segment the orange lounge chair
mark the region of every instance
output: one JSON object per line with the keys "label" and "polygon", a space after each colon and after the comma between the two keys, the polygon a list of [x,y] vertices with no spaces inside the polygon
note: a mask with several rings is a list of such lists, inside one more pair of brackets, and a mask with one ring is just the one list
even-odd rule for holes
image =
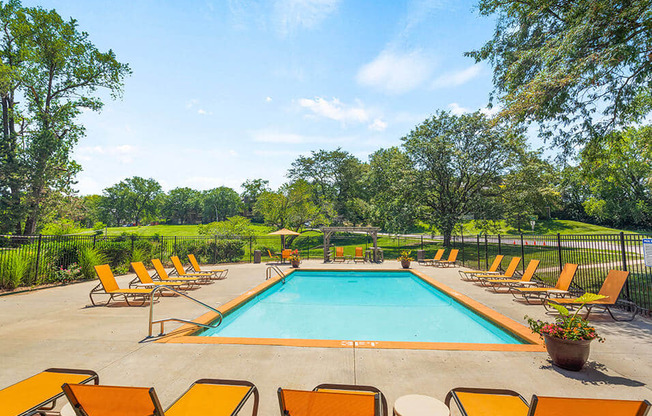
{"label": "orange lounge chair", "polygon": [[461,271],[463,270],[458,271],[462,280],[470,281],[474,281],[476,280],[474,276],[480,274],[486,274],[497,273],[501,263],[504,257],[503,255],[497,255],[491,265],[489,270],[483,271],[474,270],[466,271]]}
{"label": "orange lounge chair", "polygon": [[280,263],[282,260],[280,255],[271,253],[271,252],[268,248],[268,254],[271,260],[272,259],[277,259]]}
{"label": "orange lounge chair", "polygon": [[[612,318],[617,321],[632,321],[639,310],[634,303],[627,301],[622,301],[628,303],[634,310],[631,318],[625,319],[617,319],[612,312],[610,307],[615,306],[623,286],[629,275],[629,271],[610,270],[598,294],[606,297],[582,305],[576,302],[576,298],[552,299],[548,300],[549,303],[553,303],[560,304],[570,309],[574,309],[580,307],[585,307],[587,310],[585,317],[586,320],[594,307],[599,307],[608,312]],[[549,310],[545,302],[544,307]]]}
{"label": "orange lounge chair", "polygon": [[354,262],[360,261],[364,262],[366,261],[363,247],[355,247],[355,252],[354,259],[353,257]]}
{"label": "orange lounge chair", "polygon": [[450,408],[451,398],[455,403],[463,416],[527,416],[529,408],[527,401],[518,393],[510,390],[477,388],[453,388],[447,395],[444,402]]}
{"label": "orange lounge chair", "polygon": [[130,282],[129,286],[134,288],[141,287],[147,287],[152,288],[158,286],[166,286],[171,287],[178,290],[181,289],[189,289],[192,285],[192,283],[186,282],[162,281],[154,281],[147,271],[146,268],[142,262],[131,262],[132,268],[137,276]]}
{"label": "orange lounge chair", "polygon": [[94,371],[62,368],[49,368],[40,373],[0,390],[0,416],[23,416],[44,414],[54,408],[57,399],[64,395],[60,385],[66,383],[74,384],[81,383],[99,382],[99,377]]}
{"label": "orange lounge chair", "polygon": [[332,261],[337,262],[338,260],[338,259],[343,262],[345,261],[344,250],[344,248],[342,247],[336,247],[335,252],[334,260]]}
{"label": "orange lounge chair", "polygon": [[433,265],[439,267],[445,267],[454,266],[456,263],[456,259],[458,255],[459,251],[458,249],[452,249],[447,260],[440,260],[433,262]]}
{"label": "orange lounge chair", "polygon": [[498,274],[478,274],[474,276],[481,285],[488,285],[484,282],[488,279],[512,279],[521,260],[521,257],[513,257],[510,262],[506,271],[502,274],[496,273]]}
{"label": "orange lounge chair", "polygon": [[553,296],[562,297],[569,294],[568,290],[576,273],[578,266],[577,264],[567,263],[566,262],[554,288],[541,287],[515,288],[511,291],[515,298],[519,296],[529,304],[532,299],[540,302]]}
{"label": "orange lounge chair", "polygon": [[278,395],[281,415],[302,416],[325,415],[350,416],[387,416],[387,403],[381,392],[376,387],[333,384],[323,384],[318,386],[312,391],[284,389],[278,388]]}
{"label": "orange lounge chair", "polygon": [[427,260],[429,259],[425,259],[424,262],[427,265],[433,265],[437,262],[440,261],[444,253],[445,249],[438,249],[435,254],[433,259]]}
{"label": "orange lounge chair", "polygon": [[541,261],[534,259],[533,258],[528,265],[521,279],[485,279],[484,282],[491,287],[494,291],[499,292],[498,288],[503,288],[507,287],[510,291],[513,287],[522,286],[537,285],[539,282],[532,281],[532,279],[535,275],[536,270]]}
{"label": "orange lounge chair", "polygon": [[178,256],[169,256],[173,264],[173,269],[170,273],[170,277],[171,276],[175,275],[179,277],[185,277],[197,279],[198,281],[206,283],[211,281],[211,272],[205,273],[187,273],[184,268]]}
{"label": "orange lounge chair", "polygon": [[510,390],[489,389],[481,388],[455,388],[448,393],[445,399],[445,404],[450,407],[450,402],[452,398],[463,416],[557,416],[561,415],[584,416],[644,416],[649,412],[650,404],[647,400],[638,401],[628,400],[597,399],[548,397],[533,395],[530,406],[520,394]]}
{"label": "orange lounge chair", "polygon": [[646,400],[639,401],[629,400],[601,399],[574,398],[562,397],[550,397],[533,395],[528,416],[550,416],[561,415],[584,416],[644,416],[649,413],[650,403]]}
{"label": "orange lounge chair", "polygon": [[63,391],[78,416],[140,416],[151,415],[155,416],[224,415],[236,415],[242,408],[248,399],[253,395],[254,399],[252,415],[257,415],[259,398],[257,388],[249,381],[230,380],[202,379],[194,382],[185,393],[164,411],[159,400],[154,388],[136,387],[76,385],[64,384]]}
{"label": "orange lounge chair", "polygon": [[210,283],[210,280],[195,278],[197,277],[178,277],[180,276],[171,277],[169,276],[159,259],[151,259],[152,264],[154,267],[156,274],[151,278],[159,280],[157,281],[170,282],[183,282],[195,284]]}
{"label": "orange lounge chair", "polygon": [[129,299],[140,299],[139,307],[149,300],[153,301],[151,293],[152,293],[152,289],[138,288],[120,289],[108,264],[94,266],[96,272],[99,278],[100,282],[97,286],[92,289],[89,295],[91,302],[95,307],[97,305],[94,300],[94,296],[101,295],[106,295],[110,296],[104,306],[108,305],[116,297],[122,297],[127,304],[127,305],[131,306]]}
{"label": "orange lounge chair", "polygon": [[200,266],[194,254],[188,254],[188,257],[190,264],[186,269],[186,272],[194,273],[209,274],[216,280],[221,280],[226,278],[228,274],[229,269],[216,269],[208,271],[203,271]]}

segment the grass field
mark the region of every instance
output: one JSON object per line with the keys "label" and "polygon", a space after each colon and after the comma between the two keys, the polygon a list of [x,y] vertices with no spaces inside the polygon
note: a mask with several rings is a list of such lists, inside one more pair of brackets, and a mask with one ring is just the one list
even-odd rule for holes
{"label": "grass field", "polygon": [[[614,234],[622,232],[635,233],[631,231],[611,228],[576,221],[564,220],[546,220],[536,222],[534,233],[529,226],[523,230],[523,234],[549,235],[558,234]],[[106,230],[108,235],[119,235],[126,232],[144,236],[198,236],[198,225],[155,225],[153,226],[121,227],[110,227]],[[508,225],[503,221],[499,221],[495,230],[488,234],[518,235],[520,231]],[[474,221],[464,222],[464,235],[471,235],[479,234],[481,230],[477,228]],[[257,235],[265,235],[275,230],[276,228],[259,224],[251,224]],[[430,235],[425,224],[421,224],[417,234]],[[80,230],[80,233],[93,233],[90,229]],[[305,235],[322,235],[318,232],[310,232]]]}

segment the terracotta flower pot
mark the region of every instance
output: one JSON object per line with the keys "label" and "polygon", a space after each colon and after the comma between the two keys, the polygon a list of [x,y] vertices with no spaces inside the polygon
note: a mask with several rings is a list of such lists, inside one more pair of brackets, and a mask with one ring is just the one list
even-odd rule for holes
{"label": "terracotta flower pot", "polygon": [[404,269],[408,269],[410,266],[410,260],[401,260],[401,264]]}
{"label": "terracotta flower pot", "polygon": [[294,268],[299,268],[300,262],[299,260],[292,260],[291,262],[291,266]]}
{"label": "terracotta flower pot", "polygon": [[568,340],[544,335],[546,348],[554,364],[567,370],[574,371],[580,371],[588,359],[590,348],[590,344],[592,340]]}

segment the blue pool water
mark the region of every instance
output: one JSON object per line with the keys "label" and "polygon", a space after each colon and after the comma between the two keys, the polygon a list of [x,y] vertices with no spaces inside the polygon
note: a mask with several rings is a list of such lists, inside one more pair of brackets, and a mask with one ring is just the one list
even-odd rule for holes
{"label": "blue pool water", "polygon": [[278,283],[255,297],[235,311],[227,315],[218,328],[205,331],[199,336],[345,340],[446,342],[467,343],[518,344],[524,343],[500,327],[483,318],[409,272],[297,271],[286,278],[285,283]]}

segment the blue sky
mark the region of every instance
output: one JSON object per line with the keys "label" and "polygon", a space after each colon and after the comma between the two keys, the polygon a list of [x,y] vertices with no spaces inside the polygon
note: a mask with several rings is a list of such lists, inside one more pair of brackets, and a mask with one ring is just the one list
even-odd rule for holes
{"label": "blue sky", "polygon": [[348,1],[344,0],[194,1],[113,0],[109,1],[24,0],[23,5],[56,9],[60,15],[77,19],[80,27],[100,50],[113,49],[120,61],[129,64],[134,73],[126,80],[123,97],[113,102],[107,96],[101,113],[85,112],[79,120],[86,126],[87,135],[76,147],[73,158],[83,166],[76,186],[81,195],[95,193],[123,179],[135,175],[157,179],[166,191],[183,185],[202,190],[226,185],[237,190],[246,179],[265,178],[274,189],[286,181],[285,173],[295,158],[312,150],[341,148],[366,161],[369,154],[382,147],[395,146],[416,125],[440,108],[457,113],[485,108],[492,87],[490,66],[465,58],[462,53],[478,48],[492,36],[494,21],[477,16],[473,1]]}

